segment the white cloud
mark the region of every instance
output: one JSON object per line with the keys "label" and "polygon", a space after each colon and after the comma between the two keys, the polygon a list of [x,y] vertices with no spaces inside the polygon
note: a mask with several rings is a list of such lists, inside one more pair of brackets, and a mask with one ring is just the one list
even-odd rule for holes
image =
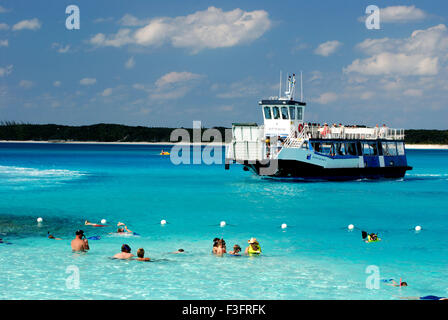
{"label": "white cloud", "polygon": [[12,10],[8,9],[7,9],[0,5],[0,13],[6,13]]}
{"label": "white cloud", "polygon": [[61,86],[61,82],[59,81],[54,81],[53,84],[53,86],[58,87],[60,87]]}
{"label": "white cloud", "polygon": [[407,96],[415,97],[419,97],[422,96],[423,93],[422,90],[418,89],[410,89],[406,90],[403,94]]}
{"label": "white cloud", "polygon": [[30,88],[34,86],[34,83],[32,81],[26,80],[22,80],[19,82],[19,86],[24,88],[26,89]]}
{"label": "white cloud", "polygon": [[7,38],[6,40],[0,40],[0,47],[7,47],[9,46],[9,42]]}
{"label": "white cloud", "polygon": [[9,28],[8,24],[4,23],[0,23],[0,30],[8,30]]}
{"label": "white cloud", "polygon": [[338,99],[338,95],[336,93],[332,92],[327,92],[322,94],[317,98],[312,100],[320,104],[327,104],[335,101]]}
{"label": "white cloud", "polygon": [[[404,23],[418,21],[422,20],[428,17],[428,14],[424,11],[420,9],[415,7],[415,5],[406,6],[391,6],[383,8],[380,8],[380,23]],[[359,22],[365,23],[367,16],[363,16],[358,19]]]}
{"label": "white cloud", "polygon": [[142,26],[148,23],[149,23],[150,20],[148,19],[139,19],[136,17],[130,14],[126,14],[119,20],[119,24],[130,27]]}
{"label": "white cloud", "polygon": [[[115,34],[108,36],[101,33],[94,36],[89,40],[92,45],[99,46],[110,46],[119,47],[129,44],[134,44],[147,47],[151,46],[156,47],[168,43],[177,48],[188,48],[194,53],[204,49],[212,49],[216,48],[229,47],[250,42],[262,36],[271,27],[271,22],[266,11],[262,10],[247,12],[240,9],[235,9],[231,11],[225,12],[221,9],[210,6],[207,10],[199,11],[187,16],[181,16],[174,18],[156,18],[144,23],[147,24],[137,30],[125,29],[121,29]],[[142,25],[142,21],[130,15],[126,15],[122,18],[121,23],[128,26],[133,26]]]}
{"label": "white cloud", "polygon": [[113,17],[109,17],[105,18],[99,17],[101,18],[98,18],[92,21],[95,23],[101,23],[111,21],[113,20]]}
{"label": "white cloud", "polygon": [[131,36],[131,29],[121,29],[115,34],[108,38],[104,34],[100,33],[97,34],[89,40],[89,41],[92,45],[101,47],[105,46],[120,47],[124,45],[133,43],[134,41]]}
{"label": "white cloud", "polygon": [[159,78],[155,83],[157,88],[161,88],[166,86],[170,84],[172,84],[189,81],[192,80],[200,79],[203,75],[196,74],[189,72],[170,72]]}
{"label": "white cloud", "polygon": [[171,72],[164,75],[157,80],[154,85],[154,88],[147,88],[144,86],[137,84],[134,85],[134,88],[150,92],[150,98],[155,99],[175,99],[180,98],[184,96],[193,89],[204,76],[202,75],[189,72]]}
{"label": "white cloud", "polygon": [[0,67],[0,77],[3,77],[8,75],[12,73],[13,67],[13,65],[9,65],[5,67]]}
{"label": "white cloud", "polygon": [[229,99],[246,97],[250,97],[250,96],[259,98],[261,96],[266,94],[266,92],[278,92],[278,83],[274,83],[276,84],[262,82],[253,78],[249,76],[244,79],[239,80],[231,83],[222,85],[215,84],[211,87],[213,91],[219,91],[216,95],[218,98]]}
{"label": "white cloud", "polygon": [[135,66],[135,62],[134,57],[129,58],[126,62],[125,65],[125,66],[127,69],[131,69]]}
{"label": "white cloud", "polygon": [[80,84],[83,85],[92,85],[96,83],[98,81],[94,78],[84,78],[80,80]]}
{"label": "white cloud", "polygon": [[41,22],[36,18],[28,20],[23,20],[15,24],[12,28],[13,31],[26,30],[24,29],[31,30],[35,30],[40,29],[41,25]]}
{"label": "white cloud", "polygon": [[103,97],[110,96],[112,94],[113,90],[112,88],[108,88],[104,90],[101,94]]}
{"label": "white cloud", "polygon": [[348,67],[344,68],[344,72],[356,72],[368,75],[434,75],[438,73],[442,63],[446,62],[448,51],[448,31],[445,25],[441,24],[424,30],[417,30],[413,32],[409,38],[399,39],[381,38],[383,39],[367,39],[357,45],[357,48],[371,56],[364,59],[355,59]]}
{"label": "white cloud", "polygon": [[408,55],[401,53],[397,54],[385,52],[366,59],[357,59],[343,71],[347,72],[356,72],[368,75],[392,75],[396,74],[405,75],[433,75],[438,73],[438,57],[427,57],[423,55]]}
{"label": "white cloud", "polygon": [[336,40],[332,40],[334,41],[328,41],[319,45],[315,50],[314,53],[323,56],[328,56],[334,53],[342,44],[342,43]]}
{"label": "white cloud", "polygon": [[65,45],[65,46],[59,43],[53,43],[52,46],[52,48],[57,50],[58,53],[67,53],[69,51],[70,47],[70,45]]}

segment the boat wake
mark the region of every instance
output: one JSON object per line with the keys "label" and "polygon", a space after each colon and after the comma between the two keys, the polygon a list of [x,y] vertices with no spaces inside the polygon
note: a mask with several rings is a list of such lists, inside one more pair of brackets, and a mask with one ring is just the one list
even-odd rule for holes
{"label": "boat wake", "polygon": [[87,174],[79,171],[60,169],[45,169],[31,168],[12,166],[0,166],[0,178],[4,185],[12,185],[15,187],[23,187],[32,185],[39,186],[47,186],[50,184],[54,184],[66,182],[86,176]]}

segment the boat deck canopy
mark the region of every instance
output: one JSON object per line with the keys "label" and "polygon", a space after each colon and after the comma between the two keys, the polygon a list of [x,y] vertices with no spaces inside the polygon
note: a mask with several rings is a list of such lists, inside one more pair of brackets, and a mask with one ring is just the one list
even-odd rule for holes
{"label": "boat deck canopy", "polygon": [[293,100],[262,100],[258,103],[261,105],[295,105],[306,106],[306,103]]}

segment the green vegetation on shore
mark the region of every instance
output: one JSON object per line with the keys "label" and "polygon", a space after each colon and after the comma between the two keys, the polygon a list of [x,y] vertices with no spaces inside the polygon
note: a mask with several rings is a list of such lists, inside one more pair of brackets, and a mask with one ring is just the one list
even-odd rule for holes
{"label": "green vegetation on shore", "polygon": [[[50,124],[41,125],[33,124],[19,124],[11,122],[0,122],[0,140],[23,141],[74,141],[121,142],[170,142],[170,138],[171,132],[177,128],[131,126],[112,124],[99,124],[84,126],[69,126]],[[225,128],[221,127],[217,127],[223,138]],[[193,138],[192,129],[184,128],[189,132],[189,136]],[[178,140],[173,142],[181,141],[180,137]],[[202,131],[206,130],[203,127]]]}
{"label": "green vegetation on shore", "polygon": [[[33,124],[20,124],[12,122],[0,122],[0,140],[23,141],[87,141],[110,142],[170,142],[170,134],[176,128],[153,127],[131,126],[112,124],[99,124],[84,126],[69,126],[50,124],[43,125]],[[448,130],[418,130],[413,129],[405,131],[405,141],[409,144],[448,144]],[[218,128],[224,138],[225,127],[217,127]],[[185,129],[189,132],[190,137],[192,137],[192,128]]]}

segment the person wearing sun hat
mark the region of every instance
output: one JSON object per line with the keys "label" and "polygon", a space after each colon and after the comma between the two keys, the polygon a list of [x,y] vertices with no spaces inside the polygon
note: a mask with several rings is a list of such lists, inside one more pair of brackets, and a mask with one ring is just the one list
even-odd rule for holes
{"label": "person wearing sun hat", "polygon": [[249,245],[245,250],[245,254],[252,255],[257,255],[261,254],[261,248],[256,238],[250,238],[252,239],[248,240]]}

